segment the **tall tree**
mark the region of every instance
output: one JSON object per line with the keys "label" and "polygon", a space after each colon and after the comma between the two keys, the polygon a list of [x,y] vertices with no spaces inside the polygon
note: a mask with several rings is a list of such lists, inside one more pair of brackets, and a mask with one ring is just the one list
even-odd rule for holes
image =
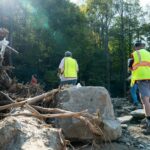
{"label": "tall tree", "polygon": [[106,58],[105,65],[106,70],[105,71],[106,80],[105,81],[107,89],[110,90],[110,60],[109,43],[109,30],[114,14],[114,7],[113,0],[107,0],[109,1],[101,0],[88,0],[87,3],[87,13],[89,20],[89,24],[92,29],[93,27],[93,32],[98,32],[99,34],[100,40],[99,38],[100,46],[101,50],[104,51],[104,54]]}

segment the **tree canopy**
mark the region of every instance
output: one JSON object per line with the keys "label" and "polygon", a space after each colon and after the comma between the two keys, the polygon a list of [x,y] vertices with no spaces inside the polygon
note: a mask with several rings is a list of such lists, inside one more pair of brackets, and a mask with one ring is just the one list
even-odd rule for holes
{"label": "tree canopy", "polygon": [[10,32],[9,37],[10,44],[19,51],[19,55],[11,57],[11,61],[15,68],[12,73],[13,76],[16,76],[19,81],[24,82],[29,82],[32,74],[37,74],[39,82],[44,86],[46,90],[57,87],[59,83],[59,80],[57,76],[57,71],[60,60],[64,57],[64,52],[69,50],[73,53],[73,57],[79,62],[79,81],[81,84],[95,86],[103,86],[107,88],[111,94],[111,96],[125,96],[129,86],[129,82],[126,80],[128,76],[127,67],[127,60],[131,53],[133,42],[138,39],[145,40],[147,48],[148,50],[150,47],[150,24],[147,20],[143,20],[147,10],[143,11],[139,4],[139,0],[87,0],[84,5],[78,6],[72,3],[68,0],[0,0],[0,26],[3,27],[8,28]]}

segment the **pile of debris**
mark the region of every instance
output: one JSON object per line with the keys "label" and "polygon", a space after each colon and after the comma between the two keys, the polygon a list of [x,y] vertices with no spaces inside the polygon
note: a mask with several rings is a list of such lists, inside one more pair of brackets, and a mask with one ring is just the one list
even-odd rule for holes
{"label": "pile of debris", "polygon": [[0,142],[0,149],[4,150],[11,149],[19,150],[20,148],[25,150],[34,149],[45,150],[49,149],[58,150],[64,149],[64,150],[73,148],[70,142],[76,142],[76,141],[92,143],[98,144],[104,141],[107,142],[118,139],[122,134],[121,127],[119,121],[115,118],[112,104],[108,93],[106,89],[102,87],[79,87],[81,88],[74,87],[63,89],[55,89],[48,92],[44,92],[40,87],[40,85],[33,86],[28,84],[24,85],[16,82],[12,82],[12,85],[6,90],[1,90],[0,95],[0,112],[1,117],[0,128],[1,137]]}

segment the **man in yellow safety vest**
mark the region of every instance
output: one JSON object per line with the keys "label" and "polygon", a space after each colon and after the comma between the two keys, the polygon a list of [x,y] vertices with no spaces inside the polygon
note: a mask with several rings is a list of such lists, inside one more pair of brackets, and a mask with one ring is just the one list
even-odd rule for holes
{"label": "man in yellow safety vest", "polygon": [[76,60],[73,58],[72,57],[72,53],[70,51],[66,51],[65,54],[65,56],[61,61],[59,65],[58,73],[60,78],[60,86],[67,85],[65,84],[70,84],[75,85],[77,82],[77,74],[79,70],[78,64]]}
{"label": "man in yellow safety vest", "polygon": [[131,70],[132,74],[131,79],[131,86],[133,86],[136,81],[138,84],[139,91],[144,110],[145,110],[146,122],[146,130],[143,131],[143,133],[148,134],[150,134],[150,52],[149,52],[145,49],[144,48],[145,45],[141,42],[139,41],[135,43],[135,50],[132,54],[132,61],[131,61],[129,66]]}

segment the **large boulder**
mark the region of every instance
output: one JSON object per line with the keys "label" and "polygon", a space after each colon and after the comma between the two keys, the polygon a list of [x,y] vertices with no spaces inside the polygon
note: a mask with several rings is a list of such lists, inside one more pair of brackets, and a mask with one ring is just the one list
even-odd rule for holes
{"label": "large boulder", "polygon": [[61,134],[61,130],[52,128],[49,126],[45,124],[43,124],[43,122],[35,118],[30,117],[18,116],[16,117],[8,117],[3,120],[1,120],[0,125],[0,150],[60,150],[64,148],[65,150],[65,145],[63,145],[63,137]]}
{"label": "large boulder", "polygon": [[[67,110],[71,111],[76,112],[82,111],[88,109],[89,114],[93,114],[99,111],[99,113],[101,117],[104,124],[103,130],[104,136],[100,139],[105,141],[110,140],[115,140],[120,137],[122,132],[120,122],[115,118],[114,113],[113,107],[108,91],[103,87],[95,87],[90,86],[86,87],[79,87],[81,88],[73,87],[64,90],[58,94],[56,98],[57,102],[57,107]],[[70,119],[57,119],[57,126],[62,128],[64,132],[65,137],[69,139],[76,140],[76,139],[81,140],[90,140],[94,138],[93,134],[91,132],[85,124],[79,120],[72,118]]]}

